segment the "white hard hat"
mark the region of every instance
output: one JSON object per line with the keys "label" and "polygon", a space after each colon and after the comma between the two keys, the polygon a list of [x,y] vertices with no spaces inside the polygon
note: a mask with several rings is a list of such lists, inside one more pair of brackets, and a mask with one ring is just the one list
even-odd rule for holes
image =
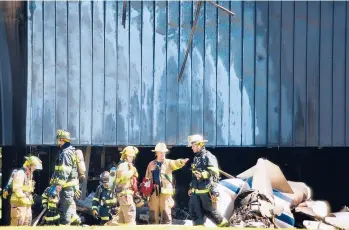
{"label": "white hard hat", "polygon": [[193,143],[194,144],[203,143],[207,142],[207,140],[204,140],[202,135],[196,134],[194,135],[188,136],[188,147],[191,147]]}
{"label": "white hard hat", "polygon": [[166,153],[170,150],[168,150],[166,144],[162,142],[161,142],[156,145],[154,150],[151,151],[153,152],[161,152]]}

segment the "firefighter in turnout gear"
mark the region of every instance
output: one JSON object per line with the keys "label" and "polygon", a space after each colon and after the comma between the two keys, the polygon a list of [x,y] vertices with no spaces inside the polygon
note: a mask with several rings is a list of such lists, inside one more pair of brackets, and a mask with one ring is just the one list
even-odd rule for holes
{"label": "firefighter in turnout gear", "polygon": [[61,189],[59,202],[60,222],[61,225],[78,225],[82,222],[76,212],[76,204],[73,197],[79,197],[81,193],[79,190],[78,167],[76,158],[75,149],[70,142],[72,138],[71,137],[70,133],[64,130],[57,130],[57,138],[58,144],[60,148],[60,152],[55,166],[55,170],[51,179],[50,183],[52,187],[51,191],[55,191],[55,187],[59,187]]}
{"label": "firefighter in turnout gear", "polygon": [[31,207],[34,203],[32,193],[34,192],[35,184],[33,177],[33,172],[36,170],[42,170],[42,162],[38,157],[34,156],[25,157],[26,160],[22,168],[17,171],[13,176],[12,187],[13,192],[10,199],[11,209],[11,226],[31,226],[32,212]]}
{"label": "firefighter in turnout gear", "polygon": [[131,146],[126,146],[121,153],[121,157],[120,162],[117,167],[116,175],[115,188],[117,194],[117,198],[120,206],[119,211],[119,224],[126,224],[135,225],[136,213],[136,206],[133,198],[134,192],[132,189],[132,181],[134,177],[138,178],[138,173],[136,168],[134,167],[133,162],[135,158],[138,153],[138,148]]}
{"label": "firefighter in turnout gear", "polygon": [[165,143],[158,143],[152,151],[156,153],[156,159],[150,162],[148,165],[145,177],[151,181],[154,185],[152,193],[150,197],[149,204],[150,213],[149,214],[149,224],[159,224],[159,215],[162,216],[161,220],[161,224],[171,224],[172,222],[171,209],[174,205],[174,201],[172,197],[175,191],[173,184],[172,172],[179,169],[183,167],[189,159],[178,159],[176,160],[166,159],[165,156],[169,151]]}
{"label": "firefighter in turnout gear", "polygon": [[[58,209],[58,205],[60,197],[60,189],[62,189],[59,186],[55,187],[47,187],[42,195],[42,206],[47,209],[43,218],[43,224],[46,225],[59,225],[60,215]],[[55,189],[54,191],[50,191],[51,189]]]}
{"label": "firefighter in turnout gear", "polygon": [[188,137],[188,147],[191,147],[195,155],[192,165],[192,182],[191,182],[188,194],[190,197],[189,206],[192,219],[194,225],[204,225],[205,220],[205,216],[207,217],[219,227],[228,227],[229,225],[228,221],[221,215],[215,207],[214,202],[219,198],[219,194],[216,189],[216,185],[218,181],[219,177],[219,172],[217,159],[212,153],[205,149],[205,142],[208,142],[200,135],[193,135]]}
{"label": "firefighter in turnout gear", "polygon": [[109,186],[110,173],[107,170],[100,175],[101,183],[97,188],[93,199],[92,206],[92,213],[95,218],[96,218],[100,217],[101,221],[101,225],[103,225],[111,219],[111,214],[110,212],[112,208],[116,207],[116,204],[117,200],[114,192]]}

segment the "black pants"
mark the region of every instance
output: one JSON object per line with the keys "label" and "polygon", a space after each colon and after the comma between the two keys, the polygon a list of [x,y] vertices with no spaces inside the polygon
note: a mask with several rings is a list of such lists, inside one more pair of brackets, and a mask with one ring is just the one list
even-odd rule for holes
{"label": "black pants", "polygon": [[190,211],[194,226],[197,225],[204,225],[205,221],[206,221],[206,217],[208,218],[217,225],[221,224],[223,222],[223,218],[219,213],[213,206],[209,193],[199,194],[194,194],[192,193],[190,197],[189,205]]}

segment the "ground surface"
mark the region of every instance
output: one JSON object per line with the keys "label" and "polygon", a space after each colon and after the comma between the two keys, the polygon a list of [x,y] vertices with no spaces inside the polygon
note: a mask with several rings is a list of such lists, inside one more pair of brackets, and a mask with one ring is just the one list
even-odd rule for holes
{"label": "ground surface", "polygon": [[[80,229],[84,229],[105,230],[126,229],[131,229],[152,230],[185,230],[212,229],[216,229],[218,228],[200,227],[185,226],[173,225],[139,225],[137,226],[114,226],[110,227],[98,226],[76,227],[70,226],[66,226],[52,227],[46,226],[36,227],[44,230],[47,229],[47,230],[52,229],[59,229],[72,230],[76,229],[76,230]],[[29,230],[34,228],[32,227],[0,227],[0,230],[3,229],[15,228],[17,230],[23,229],[24,230]],[[235,229],[237,230],[239,228],[222,228],[225,229]],[[254,230],[258,230],[261,228],[250,228]],[[286,230],[288,229],[283,229]]]}

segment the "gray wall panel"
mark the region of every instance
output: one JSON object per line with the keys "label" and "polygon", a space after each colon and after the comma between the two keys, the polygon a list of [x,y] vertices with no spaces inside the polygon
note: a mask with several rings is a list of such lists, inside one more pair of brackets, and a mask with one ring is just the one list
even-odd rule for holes
{"label": "gray wall panel", "polygon": [[28,7],[28,37],[27,145],[55,144],[55,129],[67,128],[76,139],[74,145],[135,145],[148,146],[163,141],[171,145],[185,145],[187,136],[194,133],[202,133],[210,146],[343,146],[349,144],[347,114],[349,110],[347,86],[348,68],[348,4],[344,2],[263,2],[216,1],[237,14],[234,18],[207,2],[202,5],[197,26],[181,80],[176,81],[184,58],[198,2],[185,1],[127,2],[125,28],[122,24],[123,2],[86,1],[85,2],[29,2]]}

